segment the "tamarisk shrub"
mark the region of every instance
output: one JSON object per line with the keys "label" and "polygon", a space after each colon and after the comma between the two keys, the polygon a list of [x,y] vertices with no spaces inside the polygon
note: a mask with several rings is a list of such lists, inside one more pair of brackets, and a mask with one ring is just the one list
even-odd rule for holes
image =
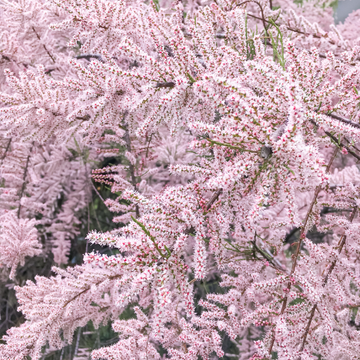
{"label": "tamarisk shrub", "polygon": [[[224,358],[253,359],[357,359],[360,351],[359,316],[360,296],[360,226],[358,212],[360,201],[359,143],[360,139],[360,48],[356,13],[338,27],[334,25],[329,1],[306,1],[301,8],[287,0],[182,2],[126,0],[1,0],[1,87],[0,100],[1,170],[0,259],[3,277],[12,279],[24,322],[8,330],[0,345],[0,359],[44,359],[75,341],[68,358],[86,358],[90,354],[79,346],[79,335],[90,322],[95,329],[110,322],[118,337],[112,345],[99,346],[91,354],[92,359],[159,359],[190,360]],[[35,255],[53,259],[52,275],[38,275],[24,284],[16,274],[16,268]],[[95,195],[114,215],[114,226],[103,232],[100,211],[93,207],[97,226],[90,230],[90,207]],[[71,246],[86,222],[88,226],[82,265],[70,263]],[[111,190],[113,196],[103,197],[105,187]],[[211,282],[219,283],[208,291]],[[124,318],[130,308],[132,316]]]}

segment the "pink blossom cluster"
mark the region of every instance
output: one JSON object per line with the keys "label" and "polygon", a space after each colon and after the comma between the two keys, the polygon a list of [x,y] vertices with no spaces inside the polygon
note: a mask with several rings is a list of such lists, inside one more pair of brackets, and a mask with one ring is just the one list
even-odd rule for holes
{"label": "pink blossom cluster", "polygon": [[[7,331],[0,346],[0,360],[42,359],[51,351],[72,343],[75,331],[92,321],[96,328],[110,321],[119,338],[115,344],[92,351],[92,359],[159,359],[190,360],[232,357],[239,359],[357,359],[360,351],[360,224],[358,214],[360,203],[360,50],[358,13],[352,13],[346,22],[335,27],[329,0],[308,0],[301,7],[288,0],[145,1],[139,0],[0,0],[0,107],[0,246],[1,272],[14,281],[18,301],[26,322]],[[70,243],[79,233],[81,210],[88,209],[94,194],[114,213],[115,231],[89,231],[83,265],[69,266]],[[38,276],[21,287],[16,281],[16,268],[33,256],[54,256],[53,277]],[[198,298],[198,289],[212,279],[219,279],[218,289]],[[96,187],[99,183],[109,188],[115,196],[105,200]],[[86,251],[93,245],[114,249],[112,255]],[[97,169],[95,164],[117,156],[119,162]],[[120,317],[130,307],[135,315],[127,321]],[[236,351],[228,354],[224,338],[233,344]]]}

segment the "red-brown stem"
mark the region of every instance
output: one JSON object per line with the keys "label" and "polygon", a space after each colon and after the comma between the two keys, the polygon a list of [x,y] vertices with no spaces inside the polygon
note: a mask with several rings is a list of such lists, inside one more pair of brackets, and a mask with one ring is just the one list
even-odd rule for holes
{"label": "red-brown stem", "polygon": [[26,180],[28,169],[30,159],[33,146],[34,146],[34,143],[33,143],[30,149],[30,151],[27,157],[26,163],[23,175],[23,181],[19,197],[19,205],[17,215],[18,219],[20,219],[21,207],[21,200],[26,187]]}
{"label": "red-brown stem", "polygon": [[[341,147],[346,149],[350,155],[354,157],[359,161],[360,161],[360,156],[358,155],[353,151],[346,145],[342,142],[340,141],[333,135],[327,131],[324,131],[325,134]],[[310,121],[314,126],[318,126],[315,121],[311,120]],[[345,137],[344,140],[346,140],[349,144],[349,142]],[[358,151],[360,150],[356,148]]]}
{"label": "red-brown stem", "polygon": [[[303,336],[303,340],[302,344],[300,348],[301,353],[304,349],[306,342],[307,336],[310,330],[311,323],[313,319],[317,305],[318,304],[315,304],[312,309],[310,315],[307,326],[305,332]],[[336,266],[337,260],[336,258],[331,264],[329,268],[328,272],[324,278],[323,283],[323,287],[327,284],[329,277]],[[342,235],[338,243],[339,248],[338,249],[338,254],[340,254],[341,253],[346,241],[346,235]],[[355,206],[349,219],[350,223],[352,222],[355,216],[357,209],[357,207]]]}
{"label": "red-brown stem", "polygon": [[9,151],[12,139],[13,138],[10,138],[7,144],[6,148],[2,157],[1,158],[0,166],[2,166],[4,159],[5,159],[8,152]]}
{"label": "red-brown stem", "polygon": [[[46,52],[53,62],[54,63],[55,63],[55,59],[54,58],[49,51],[45,45],[43,43],[43,47]],[[32,29],[34,32],[39,41],[41,40],[40,36],[39,36],[34,27],[32,27]]]}
{"label": "red-brown stem", "polygon": [[253,16],[248,14],[250,16],[258,19],[262,21],[265,32],[267,33],[266,24],[267,23],[271,23],[265,19],[264,12],[262,7],[260,3],[256,1],[252,0],[246,0],[241,3],[236,5],[237,6],[241,6],[246,4],[247,3],[254,3],[258,5],[260,9],[261,14],[261,18]]}
{"label": "red-brown stem", "polygon": [[[131,182],[133,186],[135,191],[137,191],[137,186],[135,172],[135,167],[131,162],[129,159],[129,169],[131,178]],[[131,141],[129,131],[130,130],[126,129],[125,138],[126,143],[127,151],[131,153],[132,152]],[[135,208],[136,218],[139,218],[140,216],[139,206],[136,203]]]}
{"label": "red-brown stem", "polygon": [[212,205],[216,202],[218,198],[221,194],[222,193],[222,189],[221,188],[215,192],[212,197],[209,201],[206,206],[206,210],[209,211]]}
{"label": "red-brown stem", "polygon": [[[316,34],[314,34],[306,33],[300,30],[295,29],[285,25],[288,30],[291,31],[298,33],[303,35],[310,36],[310,35],[316,38],[322,38],[323,36]],[[248,13],[247,16],[260,20],[264,23],[264,22],[269,24],[272,23],[267,20],[254,15]],[[331,40],[329,40],[329,43],[333,45],[335,45],[335,42]],[[240,5],[244,4],[243,2],[242,4],[238,4]],[[246,1],[249,2],[251,1]]]}
{"label": "red-brown stem", "polygon": [[[306,230],[308,222],[313,211],[313,208],[317,200],[317,198],[323,186],[318,185],[315,190],[314,196],[307,213],[300,233],[300,237],[298,241],[297,246],[295,253],[292,257],[293,259],[291,271],[288,277],[291,277],[295,271],[297,263],[298,256],[301,248],[302,242],[306,235]],[[335,158],[338,152],[338,148],[336,147],[332,155],[326,168],[326,173],[328,173]],[[288,298],[289,297],[285,296],[282,306],[280,314],[281,316],[284,313],[287,305]],[[269,353],[271,356],[272,349],[274,345],[275,341],[275,333],[274,333],[269,349]],[[289,293],[292,284],[290,279],[289,280],[286,293]]]}

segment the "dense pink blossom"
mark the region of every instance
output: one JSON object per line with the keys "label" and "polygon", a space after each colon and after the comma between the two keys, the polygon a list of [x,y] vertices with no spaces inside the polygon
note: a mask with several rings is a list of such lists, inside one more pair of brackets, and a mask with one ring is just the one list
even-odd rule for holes
{"label": "dense pink blossom", "polygon": [[[360,172],[357,164],[360,159],[360,47],[354,35],[359,28],[356,12],[342,25],[334,25],[329,1],[306,1],[301,8],[289,1],[170,1],[110,0],[5,0],[1,2],[0,49],[2,71],[0,94],[1,187],[0,192],[0,263],[11,279],[16,279],[16,267],[23,264],[27,256],[54,256],[54,277],[40,276],[15,289],[25,323],[10,329],[0,345],[0,359],[40,359],[52,349],[60,349],[73,341],[74,332],[91,321],[96,328],[110,321],[119,338],[118,342],[92,351],[92,359],[155,359],[198,360],[234,355],[241,359],[343,359],[357,359],[360,350],[359,325],[360,288],[359,241]],[[79,215],[86,207],[88,216],[93,191],[114,214],[115,230],[103,232],[101,228],[88,232],[83,264],[68,267],[71,241],[78,235],[83,218]],[[198,286],[214,278],[220,279],[219,290],[196,299]],[[115,196],[104,200],[94,184],[105,184]],[[236,354],[226,354],[223,344],[225,336],[236,346]],[[114,249],[112,255],[88,251],[88,245]],[[94,163],[118,156],[119,162],[97,169]],[[118,319],[130,306],[135,314],[130,320]],[[321,241],[314,241],[314,231],[321,235]]]}

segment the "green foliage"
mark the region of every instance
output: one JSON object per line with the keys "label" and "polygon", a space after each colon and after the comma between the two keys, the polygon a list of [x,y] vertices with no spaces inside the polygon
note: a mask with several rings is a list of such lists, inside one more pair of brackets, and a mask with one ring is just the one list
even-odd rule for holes
{"label": "green foliage", "polygon": [[[279,28],[274,21],[274,20],[270,19],[270,23],[275,27],[277,31],[277,35],[275,39],[274,38],[271,32],[268,32],[269,36],[270,36],[273,50],[273,53],[274,61],[278,61],[283,69],[285,70],[285,57],[283,41],[283,36]],[[280,46],[280,50],[279,52],[279,48]]]}

